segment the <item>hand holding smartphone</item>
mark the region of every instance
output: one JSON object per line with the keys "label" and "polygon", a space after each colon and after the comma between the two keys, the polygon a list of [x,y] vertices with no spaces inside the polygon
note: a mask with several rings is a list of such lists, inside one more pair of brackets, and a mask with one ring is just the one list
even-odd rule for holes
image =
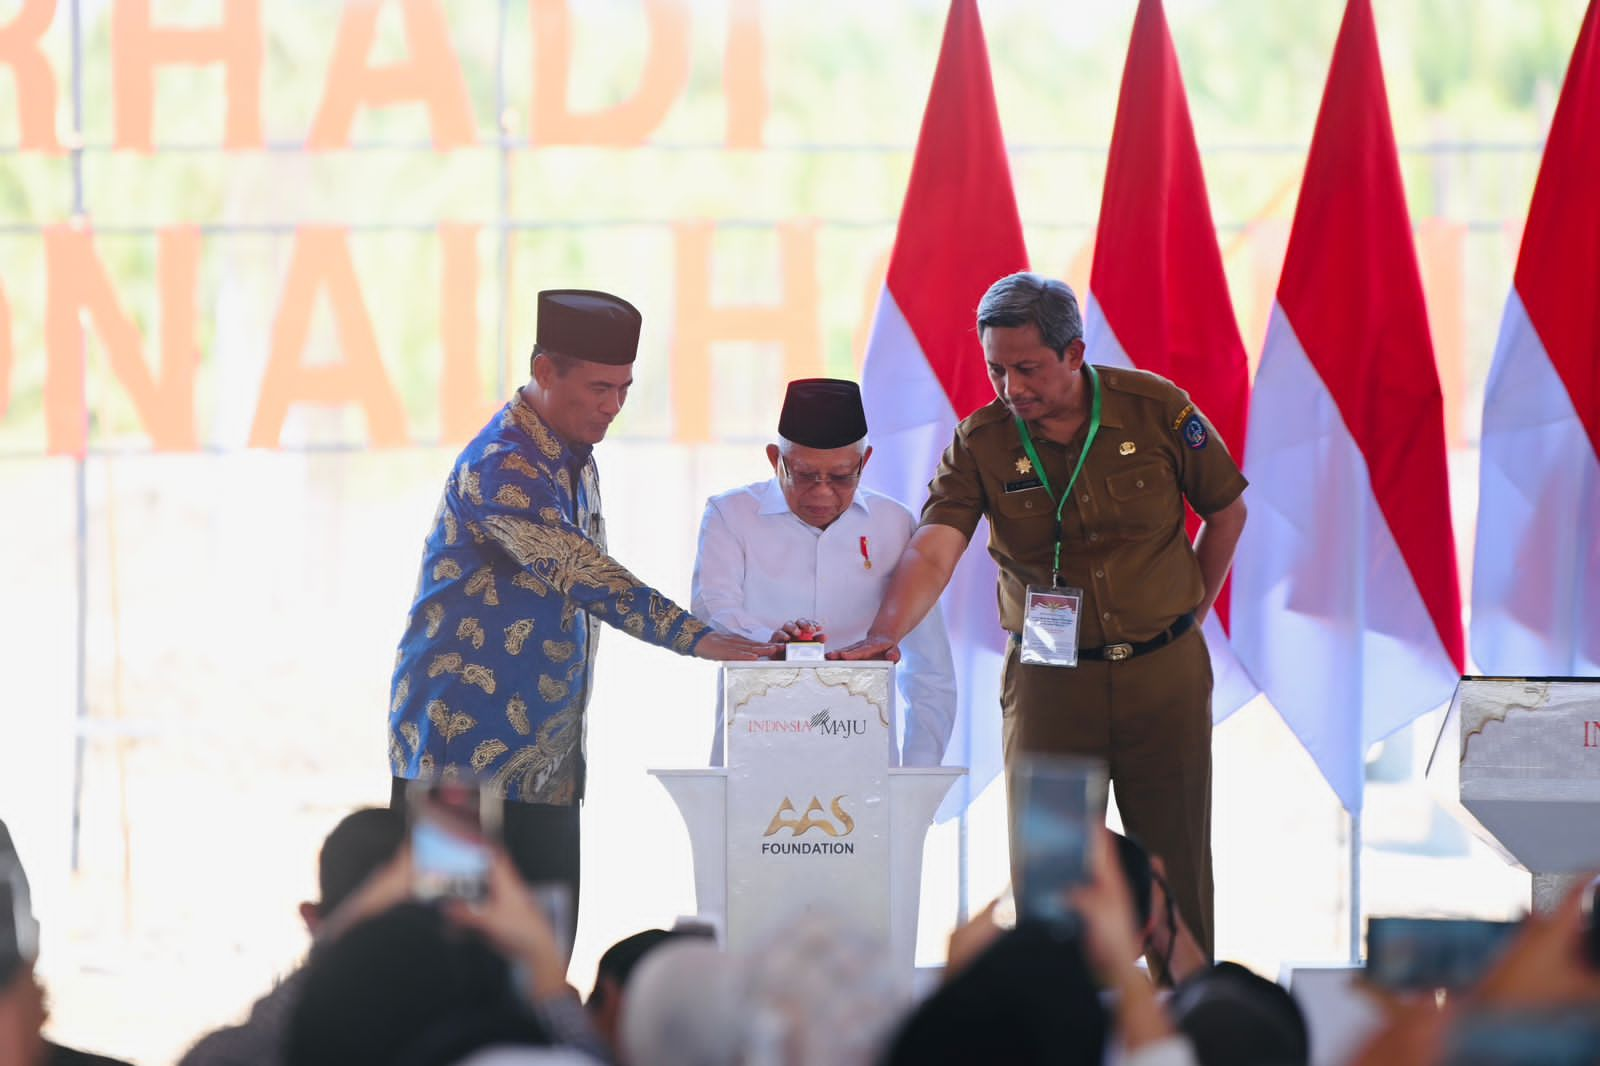
{"label": "hand holding smartphone", "polygon": [[1011,866],[1018,919],[1035,919],[1070,925],[1074,919],[1068,899],[1069,890],[1090,880],[1090,843],[1104,825],[1108,775],[1103,763],[1086,758],[1026,756],[1019,760],[1012,777]]}
{"label": "hand holding smartphone", "polygon": [[1456,990],[1476,983],[1505,949],[1518,930],[1521,923],[1468,919],[1394,917],[1369,917],[1367,924],[1367,959],[1365,971],[1367,979],[1377,985],[1395,991]]}
{"label": "hand holding smartphone", "polygon": [[498,841],[502,800],[491,792],[458,783],[414,782],[406,793],[414,893],[419,900],[454,898],[480,903],[488,897],[491,847]]}

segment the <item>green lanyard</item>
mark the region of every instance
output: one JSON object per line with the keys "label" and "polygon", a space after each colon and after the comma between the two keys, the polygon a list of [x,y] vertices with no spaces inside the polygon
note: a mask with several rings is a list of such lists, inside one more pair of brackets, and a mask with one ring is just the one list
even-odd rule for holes
{"label": "green lanyard", "polygon": [[1092,365],[1084,363],[1090,381],[1092,394],[1090,419],[1085,442],[1076,465],[1061,497],[1057,500],[1024,420],[1019,417],[1015,418],[1024,449],[1045,490],[1052,500],[1057,502],[1054,533],[1055,537],[1054,556],[1052,575],[1053,580],[1059,579],[1062,544],[1062,517],[1065,504],[1070,497],[1074,486],[1101,425],[1101,394],[1097,373]]}

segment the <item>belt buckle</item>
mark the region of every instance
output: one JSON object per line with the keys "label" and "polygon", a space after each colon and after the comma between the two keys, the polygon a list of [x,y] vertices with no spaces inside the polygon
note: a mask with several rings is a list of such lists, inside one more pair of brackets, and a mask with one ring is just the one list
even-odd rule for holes
{"label": "belt buckle", "polygon": [[1119,662],[1131,658],[1133,654],[1133,649],[1131,643],[1117,643],[1105,646],[1103,653],[1106,660],[1113,662]]}

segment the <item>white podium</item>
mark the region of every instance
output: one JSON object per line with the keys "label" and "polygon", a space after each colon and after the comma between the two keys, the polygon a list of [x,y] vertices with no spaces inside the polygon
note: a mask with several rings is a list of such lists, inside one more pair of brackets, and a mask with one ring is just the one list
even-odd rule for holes
{"label": "white podium", "polygon": [[1441,801],[1479,837],[1533,875],[1533,905],[1542,912],[1554,904],[1577,877],[1600,866],[1600,736],[1600,678],[1504,678],[1468,676],[1460,681],[1431,758],[1427,774]]}
{"label": "white podium", "polygon": [[652,771],[676,803],[688,829],[693,857],[698,912],[721,923],[730,949],[751,947],[808,912],[837,916],[887,946],[897,976],[908,992],[913,976],[924,840],[935,811],[962,768],[898,768],[893,663],[753,662],[722,666],[725,767]]}

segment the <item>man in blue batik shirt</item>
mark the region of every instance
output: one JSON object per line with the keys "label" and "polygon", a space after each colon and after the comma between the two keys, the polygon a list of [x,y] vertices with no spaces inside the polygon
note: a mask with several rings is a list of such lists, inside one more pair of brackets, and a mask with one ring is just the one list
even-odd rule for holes
{"label": "man in blue batik shirt", "polygon": [[389,751],[394,780],[392,805],[401,806],[407,780],[473,780],[506,798],[503,831],[507,847],[526,880],[567,882],[576,911],[579,862],[579,804],[584,792],[584,723],[596,642],[593,618],[676,653],[717,660],[753,659],[773,655],[775,647],[719,633],[637,578],[607,554],[593,445],[601,441],[626,400],[641,324],[640,312],[619,297],[592,291],[556,290],[539,293],[537,339],[530,362],[532,378],[456,458],[425,546],[418,583],[392,681]]}

